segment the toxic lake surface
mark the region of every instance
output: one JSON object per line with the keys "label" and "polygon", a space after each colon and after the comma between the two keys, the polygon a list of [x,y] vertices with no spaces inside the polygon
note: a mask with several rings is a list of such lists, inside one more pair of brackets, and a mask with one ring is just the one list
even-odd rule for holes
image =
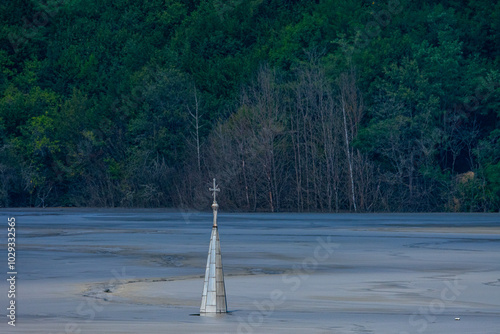
{"label": "toxic lake surface", "polygon": [[0,299],[2,314],[0,333],[341,333],[500,333],[500,214],[267,214],[219,212],[219,230],[229,313],[217,316],[198,316],[212,222],[212,212],[184,212],[172,210],[133,210],[76,209],[0,210],[4,232],[0,252],[4,258],[3,277],[7,277],[7,217],[16,217],[16,328],[7,325],[8,285],[5,278],[0,282]]}

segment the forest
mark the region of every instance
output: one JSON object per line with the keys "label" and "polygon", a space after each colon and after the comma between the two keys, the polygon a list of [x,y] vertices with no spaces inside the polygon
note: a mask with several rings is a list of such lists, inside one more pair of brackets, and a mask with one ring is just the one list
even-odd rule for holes
{"label": "forest", "polygon": [[0,3],[0,207],[124,207],[208,209],[212,199],[208,190],[213,178],[218,178],[221,210],[288,212],[496,212],[500,211],[500,2],[483,0],[408,1],[402,0],[7,0]]}

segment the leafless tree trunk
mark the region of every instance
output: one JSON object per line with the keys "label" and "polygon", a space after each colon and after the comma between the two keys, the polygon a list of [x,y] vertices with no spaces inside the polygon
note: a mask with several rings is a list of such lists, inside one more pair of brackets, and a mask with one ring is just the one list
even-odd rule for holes
{"label": "leafless tree trunk", "polygon": [[194,111],[192,111],[188,103],[187,108],[189,113],[193,120],[192,121],[193,126],[194,130],[193,136],[195,141],[195,145],[197,154],[197,160],[198,172],[201,172],[201,165],[200,142],[200,129],[203,125],[200,125],[200,117],[201,117],[199,109],[199,103],[197,95],[197,90],[195,86],[194,89],[194,100],[195,102]]}
{"label": "leafless tree trunk", "polygon": [[341,100],[342,106],[343,117],[344,127],[345,137],[346,153],[348,164],[349,171],[349,175],[351,187],[350,186],[351,191],[353,207],[355,212],[357,211],[355,194],[353,173],[352,162],[352,161],[350,149],[349,138],[347,126],[346,114],[345,107],[345,101],[343,97],[342,98],[342,102]]}
{"label": "leafless tree trunk", "polygon": [[352,139],[356,137],[358,128],[361,120],[363,108],[362,100],[359,94],[359,91],[356,85],[356,79],[354,70],[352,68],[350,71],[341,75],[339,79],[340,99],[340,106],[342,111],[343,121],[343,128],[345,143],[346,158],[349,174],[349,178],[351,198],[352,205],[355,212],[358,210],[356,200],[356,190],[354,176],[353,156],[354,154],[351,144]]}

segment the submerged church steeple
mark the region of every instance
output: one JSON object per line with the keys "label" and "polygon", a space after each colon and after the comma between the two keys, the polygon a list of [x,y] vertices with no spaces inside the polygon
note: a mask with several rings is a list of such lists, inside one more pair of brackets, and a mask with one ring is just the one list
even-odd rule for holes
{"label": "submerged church steeple", "polygon": [[227,313],[227,305],[223,270],[217,221],[217,211],[219,207],[216,200],[216,194],[221,191],[216,184],[216,180],[213,178],[213,188],[208,188],[213,194],[213,202],[212,206],[213,212],[213,223],[206,268],[204,285],[200,310],[200,314],[209,313]]}

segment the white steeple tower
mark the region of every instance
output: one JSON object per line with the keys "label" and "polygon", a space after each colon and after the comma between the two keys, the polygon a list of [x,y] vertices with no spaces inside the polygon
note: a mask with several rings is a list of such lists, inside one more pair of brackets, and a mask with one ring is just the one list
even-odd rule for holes
{"label": "white steeple tower", "polygon": [[214,201],[212,205],[213,213],[213,224],[208,255],[206,269],[204,285],[200,310],[200,314],[209,313],[227,313],[227,306],[223,270],[217,221],[217,215],[218,205],[216,201],[216,193],[220,191],[214,178],[213,183],[213,188],[208,189],[213,192]]}

